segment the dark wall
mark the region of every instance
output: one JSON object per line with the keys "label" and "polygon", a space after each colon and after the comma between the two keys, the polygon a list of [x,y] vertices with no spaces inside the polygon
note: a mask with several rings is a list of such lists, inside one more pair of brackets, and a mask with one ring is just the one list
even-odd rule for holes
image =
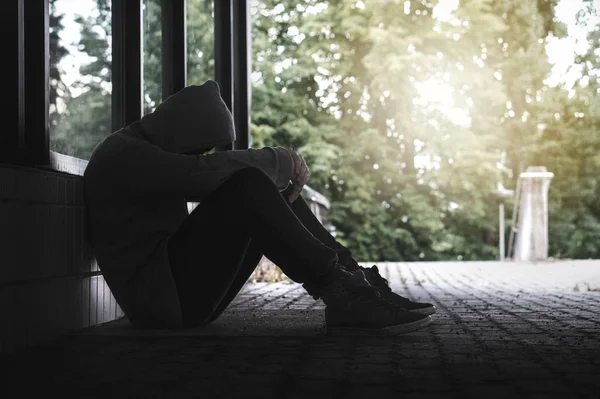
{"label": "dark wall", "polygon": [[84,236],[83,180],[81,176],[69,175],[53,171],[0,164],[0,353],[9,353],[26,346],[72,331],[120,318],[123,314],[107,286],[86,244]]}

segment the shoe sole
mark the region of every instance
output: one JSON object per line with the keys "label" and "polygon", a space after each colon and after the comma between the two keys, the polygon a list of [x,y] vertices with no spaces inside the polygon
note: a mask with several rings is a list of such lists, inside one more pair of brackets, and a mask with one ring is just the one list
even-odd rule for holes
{"label": "shoe sole", "polygon": [[425,327],[432,322],[432,318],[428,315],[427,317],[413,322],[397,325],[381,328],[371,328],[349,327],[327,327],[327,335],[346,335],[369,336],[394,335],[400,335],[416,331]]}
{"label": "shoe sole", "polygon": [[428,316],[432,315],[436,313],[436,307],[434,306],[430,307],[418,309],[414,309],[410,310],[412,313],[416,313],[424,315],[428,315]]}

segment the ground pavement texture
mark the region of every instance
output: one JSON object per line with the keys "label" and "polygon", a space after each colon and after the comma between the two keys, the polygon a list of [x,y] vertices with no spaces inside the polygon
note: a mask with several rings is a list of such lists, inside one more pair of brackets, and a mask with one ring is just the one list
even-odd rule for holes
{"label": "ground pavement texture", "polygon": [[600,261],[561,261],[532,264],[503,262],[417,263],[378,263],[381,273],[389,279],[394,290],[410,298],[434,303],[438,310],[431,325],[419,331],[396,337],[332,337],[325,334],[323,303],[310,298],[298,283],[248,283],[222,318],[203,328],[181,331],[135,331],[125,319],[71,334],[59,340],[29,348],[2,359],[2,386],[9,389],[9,397],[112,398],[329,398],[600,398]]}

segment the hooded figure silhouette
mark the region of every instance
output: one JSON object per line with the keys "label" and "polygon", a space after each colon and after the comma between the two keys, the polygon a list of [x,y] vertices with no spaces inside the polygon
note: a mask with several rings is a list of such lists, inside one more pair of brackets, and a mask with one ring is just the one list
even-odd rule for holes
{"label": "hooded figure silhouette", "polygon": [[292,172],[292,161],[289,151],[280,147],[227,151],[203,154],[216,146],[231,143],[235,140],[235,131],[231,114],[222,99],[216,82],[208,81],[202,85],[186,87],[168,98],[152,112],[136,122],[115,132],[98,144],[94,151],[84,174],[87,238],[105,279],[117,301],[134,326],[154,328],[182,328],[182,316],[176,286],[170,269],[167,242],[188,216],[187,201],[200,201],[216,189],[237,171],[249,167],[257,168],[272,180],[281,192],[287,188]]}

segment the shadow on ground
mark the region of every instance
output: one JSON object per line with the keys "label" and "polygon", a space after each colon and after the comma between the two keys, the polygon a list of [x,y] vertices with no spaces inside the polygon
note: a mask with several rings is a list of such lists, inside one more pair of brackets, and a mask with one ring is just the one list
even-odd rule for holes
{"label": "shadow on ground", "polygon": [[[513,271],[501,278],[484,265],[454,268],[388,264],[381,267],[396,289],[409,297],[434,302],[438,308],[433,324],[420,331],[397,337],[330,337],[325,334],[322,303],[313,301],[297,284],[248,284],[222,318],[206,328],[183,331],[142,331],[132,329],[126,319],[73,334],[58,341],[34,347],[2,359],[3,375],[12,388],[14,397],[50,396],[70,397],[169,398],[370,398],[597,398],[600,391],[600,293],[565,291],[550,281],[532,277],[531,270]],[[559,272],[554,278],[561,284],[568,284]]]}

